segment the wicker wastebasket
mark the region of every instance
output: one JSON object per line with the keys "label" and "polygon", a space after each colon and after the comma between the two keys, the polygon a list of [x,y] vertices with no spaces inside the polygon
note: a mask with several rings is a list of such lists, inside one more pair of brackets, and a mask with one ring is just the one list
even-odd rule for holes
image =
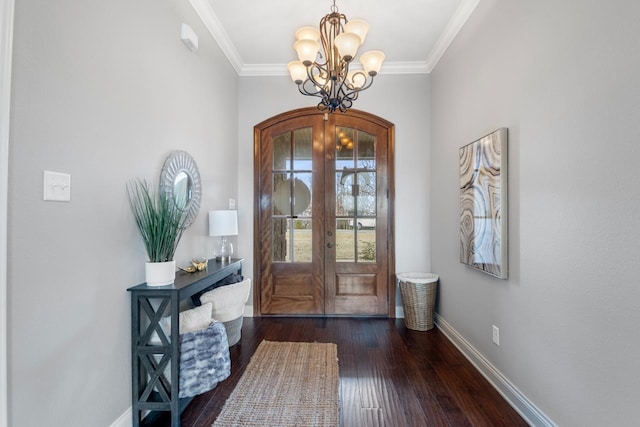
{"label": "wicker wastebasket", "polygon": [[434,308],[439,276],[431,273],[398,273],[396,276],[401,292],[403,303],[405,326],[409,329],[420,331],[426,331],[434,328]]}

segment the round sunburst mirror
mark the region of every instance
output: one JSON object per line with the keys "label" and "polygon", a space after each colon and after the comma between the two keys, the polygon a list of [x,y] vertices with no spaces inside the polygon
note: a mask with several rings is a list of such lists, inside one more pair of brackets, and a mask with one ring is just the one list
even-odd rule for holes
{"label": "round sunburst mirror", "polygon": [[188,212],[184,224],[185,228],[190,226],[196,218],[200,208],[201,190],[201,186],[200,175],[196,164],[194,160],[186,151],[176,150],[171,153],[166,159],[163,166],[160,177],[160,189],[168,193],[178,208]]}

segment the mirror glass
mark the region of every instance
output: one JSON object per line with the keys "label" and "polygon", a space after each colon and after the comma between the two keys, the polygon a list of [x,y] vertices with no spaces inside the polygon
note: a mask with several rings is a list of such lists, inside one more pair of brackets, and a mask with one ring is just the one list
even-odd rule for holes
{"label": "mirror glass", "polygon": [[180,171],[175,178],[173,189],[173,193],[175,202],[178,207],[183,210],[186,208],[187,204],[191,198],[192,182],[188,174],[184,171]]}
{"label": "mirror glass", "polygon": [[160,187],[163,191],[167,192],[174,201],[177,207],[188,212],[184,226],[189,227],[195,219],[199,211],[200,205],[200,196],[201,192],[199,171],[193,158],[185,151],[178,150],[173,152],[167,157],[163,166],[160,178]]}

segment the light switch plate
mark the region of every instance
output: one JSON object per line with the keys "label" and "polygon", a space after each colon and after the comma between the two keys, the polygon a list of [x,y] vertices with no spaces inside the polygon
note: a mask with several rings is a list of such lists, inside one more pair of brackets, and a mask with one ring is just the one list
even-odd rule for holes
{"label": "light switch plate", "polygon": [[48,201],[71,201],[71,178],[70,174],[48,171],[44,171],[43,188],[43,200]]}
{"label": "light switch plate", "polygon": [[231,198],[227,201],[229,202],[228,205],[230,210],[235,210],[236,208],[236,200],[232,198]]}
{"label": "light switch plate", "polygon": [[493,325],[492,328],[492,337],[493,343],[499,346],[500,344],[499,333],[499,329],[497,326]]}

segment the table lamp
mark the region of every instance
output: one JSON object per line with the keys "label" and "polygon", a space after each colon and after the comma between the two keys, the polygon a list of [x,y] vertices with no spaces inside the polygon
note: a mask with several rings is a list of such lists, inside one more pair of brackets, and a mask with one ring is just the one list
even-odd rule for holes
{"label": "table lamp", "polygon": [[215,246],[214,253],[216,260],[220,260],[223,262],[230,262],[233,251],[233,247],[231,243],[226,240],[228,236],[238,235],[237,210],[214,210],[209,212],[209,236],[220,237],[219,244]]}

